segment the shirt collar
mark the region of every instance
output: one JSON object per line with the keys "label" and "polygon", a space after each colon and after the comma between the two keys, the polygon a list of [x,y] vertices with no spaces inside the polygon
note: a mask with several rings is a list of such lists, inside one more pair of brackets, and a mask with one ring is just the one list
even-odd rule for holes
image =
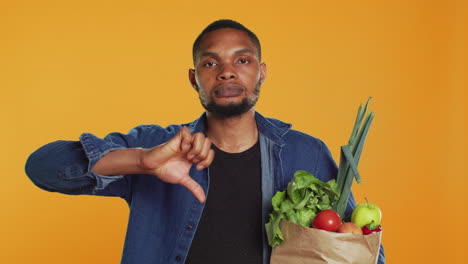
{"label": "shirt collar", "polygon": [[[255,112],[255,117],[259,131],[262,134],[280,145],[284,145],[284,141],[282,138],[290,129],[292,125],[273,118],[267,118],[262,115],[258,112]],[[197,119],[190,123],[186,124],[188,126],[192,133],[200,132],[204,132],[207,118],[206,117],[206,112],[202,112],[204,113]]]}

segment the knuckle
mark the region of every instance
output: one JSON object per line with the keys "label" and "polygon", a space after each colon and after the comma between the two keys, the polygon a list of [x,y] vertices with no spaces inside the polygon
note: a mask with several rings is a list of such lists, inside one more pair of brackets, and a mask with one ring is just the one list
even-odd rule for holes
{"label": "knuckle", "polygon": [[197,134],[197,138],[200,142],[204,142],[205,136],[203,133],[199,132]]}
{"label": "knuckle", "polygon": [[193,156],[198,156],[198,155],[200,151],[200,149],[195,147],[193,147],[191,153]]}
{"label": "knuckle", "polygon": [[193,151],[197,154],[201,152],[202,148],[203,147],[199,144],[194,144],[193,149]]}
{"label": "knuckle", "polygon": [[214,159],[215,153],[213,149],[210,149],[209,151],[209,155],[210,159]]}
{"label": "knuckle", "polygon": [[181,179],[179,183],[179,184],[183,186],[187,186],[188,185],[188,181],[189,179],[185,177]]}
{"label": "knuckle", "polygon": [[203,191],[203,190],[200,185],[196,184],[196,186],[194,188],[195,191],[201,194]]}
{"label": "knuckle", "polygon": [[195,187],[196,183],[189,177],[185,177],[182,182],[181,185],[189,189],[193,189]]}

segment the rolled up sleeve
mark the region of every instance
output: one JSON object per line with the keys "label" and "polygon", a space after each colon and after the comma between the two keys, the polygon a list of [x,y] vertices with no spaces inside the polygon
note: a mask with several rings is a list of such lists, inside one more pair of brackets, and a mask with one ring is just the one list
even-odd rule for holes
{"label": "rolled up sleeve", "polygon": [[121,179],[125,176],[121,175],[106,176],[97,174],[92,171],[92,169],[99,159],[100,159],[109,152],[120,149],[124,149],[125,147],[115,143],[101,139],[89,133],[83,133],[80,137],[80,141],[83,147],[85,155],[86,155],[89,161],[86,172],[85,176],[91,177],[91,178],[96,180],[95,188],[95,192],[101,191],[107,187],[111,183]]}
{"label": "rolled up sleeve", "polygon": [[80,141],[68,141],[60,140],[44,145],[30,155],[27,160],[25,168],[26,173],[33,183],[40,188],[52,192],[58,192],[66,194],[75,195],[83,194],[109,196],[119,196],[124,198],[127,196],[129,179],[126,179],[124,175],[119,175],[107,176],[96,174],[91,170],[101,157],[114,150],[127,148],[127,146],[103,139],[101,139],[89,133],[85,133],[80,136]]}

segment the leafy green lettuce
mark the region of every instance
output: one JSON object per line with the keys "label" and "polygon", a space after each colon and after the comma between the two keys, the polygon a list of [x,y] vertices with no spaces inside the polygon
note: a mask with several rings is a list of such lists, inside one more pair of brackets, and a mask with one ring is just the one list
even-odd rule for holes
{"label": "leafy green lettuce", "polygon": [[298,171],[294,174],[294,178],[289,182],[286,190],[282,192],[278,192],[273,196],[272,201],[273,212],[270,215],[270,220],[265,226],[269,244],[273,247],[282,243],[283,239],[279,224],[282,218],[295,223],[306,227],[310,227],[311,223],[318,212],[327,209],[332,209],[333,204],[339,197],[336,180],[331,180],[327,182],[323,182],[316,178],[311,173],[304,171]]}

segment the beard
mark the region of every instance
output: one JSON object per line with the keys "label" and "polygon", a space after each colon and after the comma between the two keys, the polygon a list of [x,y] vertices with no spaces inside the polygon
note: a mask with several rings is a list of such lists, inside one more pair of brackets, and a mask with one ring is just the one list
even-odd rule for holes
{"label": "beard", "polygon": [[253,92],[252,96],[248,97],[244,97],[239,103],[231,103],[224,105],[218,104],[210,97],[205,94],[201,88],[199,91],[199,97],[202,105],[205,109],[208,112],[225,118],[230,117],[238,116],[248,111],[253,107],[254,107],[259,97],[261,82],[259,81],[256,85]]}

